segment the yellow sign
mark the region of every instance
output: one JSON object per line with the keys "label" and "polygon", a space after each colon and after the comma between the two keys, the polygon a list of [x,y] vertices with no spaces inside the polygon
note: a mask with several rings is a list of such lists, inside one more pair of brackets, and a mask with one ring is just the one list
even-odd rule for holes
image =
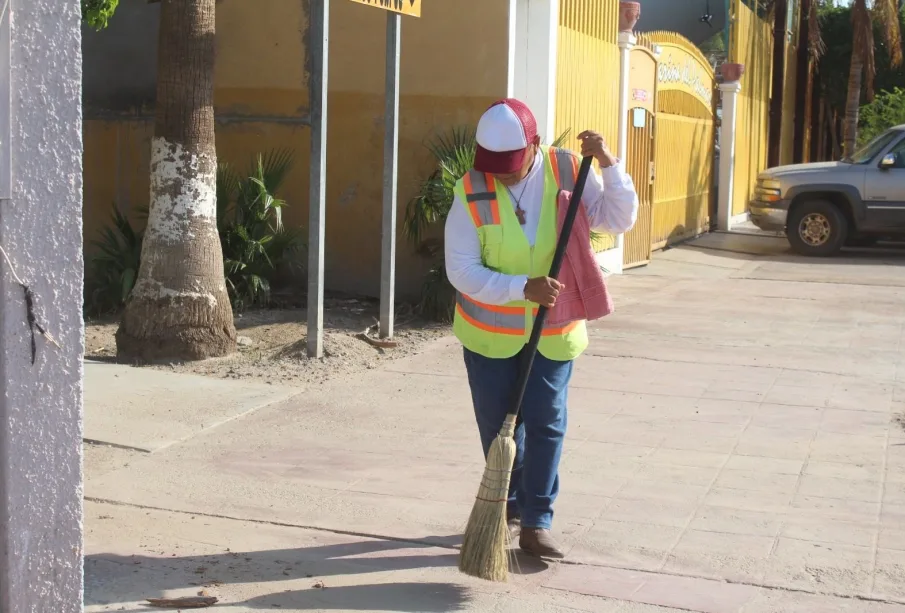
{"label": "yellow sign", "polygon": [[421,0],[351,0],[354,2],[383,9],[389,11],[395,12],[410,16],[417,17],[421,17]]}

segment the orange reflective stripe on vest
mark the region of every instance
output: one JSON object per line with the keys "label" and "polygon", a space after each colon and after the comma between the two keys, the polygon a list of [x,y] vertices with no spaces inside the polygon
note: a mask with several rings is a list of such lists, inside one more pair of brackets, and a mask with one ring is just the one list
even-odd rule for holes
{"label": "orange reflective stripe on vest", "polygon": [[[457,310],[461,316],[473,325],[485,331],[509,335],[525,335],[525,306],[500,306],[481,303],[463,294],[456,292]],[[545,326],[541,336],[552,336],[566,334],[577,328],[579,322],[573,322],[565,326],[553,328]],[[535,307],[532,311],[532,321],[539,311]]]}
{"label": "orange reflective stripe on vest", "polygon": [[[554,328],[546,324],[541,335],[545,337],[552,336],[563,335],[573,331],[580,325],[580,322],[572,322],[562,326]],[[536,316],[538,310],[534,309],[533,315]]]}
{"label": "orange reflective stripe on vest", "polygon": [[574,191],[577,178],[579,165],[577,157],[571,153],[564,150],[551,148],[549,157],[557,184],[561,190],[569,192]]}
{"label": "orange reflective stripe on vest", "polygon": [[468,208],[476,227],[480,227],[484,225],[500,224],[499,208],[496,193],[489,185],[492,185],[492,181],[487,175],[471,169],[463,178]]}
{"label": "orange reflective stripe on vest", "polygon": [[480,303],[463,294],[456,292],[457,312],[471,324],[483,330],[490,332],[509,335],[525,335],[525,307],[515,307],[497,306]]}

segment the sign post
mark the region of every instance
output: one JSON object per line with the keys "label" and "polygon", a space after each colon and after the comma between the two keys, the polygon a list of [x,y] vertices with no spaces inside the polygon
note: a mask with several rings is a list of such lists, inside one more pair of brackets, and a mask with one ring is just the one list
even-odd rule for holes
{"label": "sign post", "polygon": [[379,336],[385,339],[392,339],[394,332],[395,275],[397,211],[399,117],[401,40],[402,15],[420,17],[422,0],[351,0],[354,2],[387,10],[385,94],[385,120],[382,231]]}
{"label": "sign post", "polygon": [[329,0],[312,0],[310,20],[310,55],[311,61],[310,94],[311,149],[309,207],[309,244],[307,338],[307,353],[310,358],[323,358],[323,346],[324,252],[325,230],[326,166],[329,25]]}
{"label": "sign post", "polygon": [[399,85],[401,46],[401,29],[402,15],[392,12],[387,14],[385,105],[385,131],[384,154],[382,232],[380,308],[379,336],[389,340],[394,335],[395,271],[397,206],[399,114]]}

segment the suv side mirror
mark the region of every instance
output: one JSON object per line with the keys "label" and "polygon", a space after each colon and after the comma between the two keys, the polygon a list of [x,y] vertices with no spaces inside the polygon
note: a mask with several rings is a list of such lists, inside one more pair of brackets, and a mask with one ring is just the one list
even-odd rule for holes
{"label": "suv side mirror", "polygon": [[891,153],[885,155],[879,165],[880,170],[888,170],[894,168],[896,165],[897,159],[895,154]]}

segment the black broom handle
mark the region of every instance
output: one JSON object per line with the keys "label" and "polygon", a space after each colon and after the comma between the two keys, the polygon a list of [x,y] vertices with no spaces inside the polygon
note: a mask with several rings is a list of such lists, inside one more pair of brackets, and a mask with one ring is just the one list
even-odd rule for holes
{"label": "black broom handle", "polygon": [[[550,271],[549,277],[555,279],[559,274],[577,214],[587,179],[590,172],[593,158],[589,156],[582,159],[574,190],[571,197],[561,233],[559,237]],[[549,309],[544,306],[540,306],[526,350],[517,386],[517,394],[513,408],[509,415],[518,415],[523,401],[547,314]]]}

